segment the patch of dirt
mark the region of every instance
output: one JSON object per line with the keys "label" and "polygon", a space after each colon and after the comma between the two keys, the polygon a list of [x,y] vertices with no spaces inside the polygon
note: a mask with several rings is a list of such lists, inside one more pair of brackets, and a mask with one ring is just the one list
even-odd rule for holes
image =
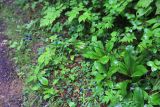
{"label": "patch of dirt", "polygon": [[0,107],[22,107],[22,92],[23,84],[21,80],[18,77],[14,68],[14,66],[12,62],[10,61],[8,53],[9,52],[9,48],[7,46],[7,36],[5,36],[3,32],[5,31],[6,27],[4,21],[0,20]]}
{"label": "patch of dirt", "polygon": [[1,3],[5,3],[6,5],[10,5],[15,1],[11,0],[0,0]]}

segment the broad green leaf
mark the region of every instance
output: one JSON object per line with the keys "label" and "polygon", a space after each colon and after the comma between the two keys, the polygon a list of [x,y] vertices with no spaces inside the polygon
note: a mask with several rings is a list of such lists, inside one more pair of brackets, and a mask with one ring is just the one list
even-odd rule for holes
{"label": "broad green leaf", "polygon": [[109,56],[104,56],[97,61],[103,64],[107,64],[109,60]]}
{"label": "broad green leaf", "polygon": [[95,78],[96,82],[100,83],[105,77],[103,74],[97,73],[95,76]]}
{"label": "broad green leaf", "polygon": [[120,64],[119,62],[119,71],[118,72],[120,73],[128,76],[129,74],[128,69],[125,64],[121,62]]}
{"label": "broad green leaf", "polygon": [[144,107],[144,99],[143,90],[141,88],[137,87],[138,88],[135,88],[133,96],[134,100],[135,101],[137,106],[135,107]]}
{"label": "broad green leaf", "polygon": [[145,106],[143,107],[153,107],[153,105],[149,104],[145,104]]}
{"label": "broad green leaf", "polygon": [[45,60],[45,56],[42,54],[38,59],[38,64],[41,65]]}
{"label": "broad green leaf", "polygon": [[155,23],[152,28],[153,29],[159,28],[160,27],[160,23]]}
{"label": "broad green leaf", "polygon": [[160,93],[155,93],[150,96],[150,101],[152,105],[160,105]]}
{"label": "broad green leaf", "polygon": [[97,41],[93,43],[92,43],[90,47],[90,48],[85,49],[84,52],[83,56],[87,58],[94,59],[98,59],[104,56],[105,54],[103,45],[101,41]]}
{"label": "broad green leaf", "polygon": [[156,59],[155,61],[154,59],[155,64],[158,66],[160,66],[160,61]]}
{"label": "broad green leaf", "polygon": [[91,59],[99,59],[99,55],[98,57],[97,54],[93,51],[89,50],[91,51],[87,51],[87,52],[83,54],[83,57]]}
{"label": "broad green leaf", "polygon": [[152,18],[152,19],[145,21],[150,25],[154,24],[158,22],[157,18]]}
{"label": "broad green leaf", "polygon": [[53,95],[57,93],[57,91],[52,88],[46,88],[44,92],[43,90],[43,94],[48,94]]}
{"label": "broad green leaf", "polygon": [[146,66],[141,65],[137,65],[139,66],[136,66],[134,73],[133,72],[132,77],[139,77],[147,73],[148,70],[144,67]]}
{"label": "broad green leaf", "polygon": [[107,40],[106,45],[105,47],[107,52],[111,52],[114,46],[114,42],[112,41],[108,41]]}
{"label": "broad green leaf", "polygon": [[48,79],[44,77],[39,77],[38,79],[42,85],[48,85]]}
{"label": "broad green leaf", "polygon": [[85,47],[85,42],[80,41],[76,41],[76,43],[74,45],[76,49],[84,49]]}
{"label": "broad green leaf", "polygon": [[94,62],[94,66],[100,73],[105,72],[105,68],[104,65],[96,61]]}
{"label": "broad green leaf", "polygon": [[154,1],[152,0],[139,0],[137,4],[137,7],[141,7],[146,8]]}
{"label": "broad green leaf", "polygon": [[101,57],[104,56],[105,52],[104,51],[104,47],[102,42],[100,41],[98,41],[94,43],[94,49],[97,55]]}
{"label": "broad green leaf", "polygon": [[149,13],[153,10],[152,7],[148,7],[147,9],[143,9],[143,8],[138,9],[137,13],[136,13],[138,17],[141,17],[145,15],[149,15],[147,14]]}
{"label": "broad green leaf", "polygon": [[106,75],[107,75],[107,78],[109,78],[115,73],[119,70],[117,66],[111,66],[108,71]]}
{"label": "broad green leaf", "polygon": [[116,84],[116,89],[120,90],[118,91],[120,95],[125,96],[127,93],[127,88],[129,82],[131,82],[127,80]]}
{"label": "broad green leaf", "polygon": [[156,14],[160,14],[160,0],[157,0],[156,3],[157,11],[156,9]]}
{"label": "broad green leaf", "polygon": [[92,40],[90,41],[95,42],[97,41],[97,36],[92,36]]}
{"label": "broad green leaf", "polygon": [[149,96],[147,92],[143,90],[144,100],[148,100]]}
{"label": "broad green leaf", "polygon": [[69,103],[69,107],[76,107],[76,104],[75,103],[70,101]]}
{"label": "broad green leaf", "polygon": [[150,66],[153,72],[157,70],[158,68],[153,61],[151,61],[147,62],[147,65]]}

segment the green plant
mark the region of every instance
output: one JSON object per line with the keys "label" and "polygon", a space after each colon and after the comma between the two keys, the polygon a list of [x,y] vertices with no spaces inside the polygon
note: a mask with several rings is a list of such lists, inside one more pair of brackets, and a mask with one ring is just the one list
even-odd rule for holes
{"label": "green plant", "polygon": [[[120,69],[119,72],[125,75],[132,77],[138,77],[142,76],[147,73],[147,70],[143,64],[142,65],[140,61],[142,60],[139,61],[140,57],[137,57],[133,54],[136,54],[133,52],[135,51],[131,49],[127,49],[124,56],[124,63],[120,63],[119,68]],[[130,48],[129,46],[128,48]]]}
{"label": "green plant", "polygon": [[[28,3],[32,11],[37,10],[36,15],[33,15],[31,23],[27,24],[27,31],[33,34],[33,36],[40,36],[45,43],[45,50],[39,57],[36,65],[30,73],[30,75],[27,79],[32,91],[51,103],[56,99],[56,102],[61,103],[60,106],[69,106],[73,107],[78,105],[88,107],[92,107],[93,105],[100,106],[108,106],[113,107],[117,106],[132,107],[140,107],[147,106],[151,107],[155,105],[159,106],[158,100],[159,98],[159,67],[160,37],[160,23],[159,18],[160,11],[159,0],[105,0],[99,1],[95,0],[81,1],[75,0],[63,1],[65,0],[55,1],[50,1],[46,0],[42,1]],[[43,16],[40,19],[37,15]]]}

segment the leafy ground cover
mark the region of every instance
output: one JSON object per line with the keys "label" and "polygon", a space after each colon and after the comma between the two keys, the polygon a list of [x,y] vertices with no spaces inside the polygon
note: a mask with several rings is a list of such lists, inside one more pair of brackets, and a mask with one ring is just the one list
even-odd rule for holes
{"label": "leafy ground cover", "polygon": [[[160,58],[159,54],[160,50],[160,0],[80,0],[82,1],[74,0],[40,0],[38,1],[16,0],[15,3],[28,13],[29,20],[23,27],[24,34],[21,41],[11,44],[11,48],[17,48],[17,52],[24,52],[31,61],[26,60],[26,56],[22,58],[26,61],[22,62],[26,65],[20,68],[21,74],[26,80],[25,97],[26,95],[25,104],[27,106],[35,106],[39,107],[43,106],[56,107],[107,107],[159,107],[160,105]],[[24,69],[27,65],[28,69]]]}

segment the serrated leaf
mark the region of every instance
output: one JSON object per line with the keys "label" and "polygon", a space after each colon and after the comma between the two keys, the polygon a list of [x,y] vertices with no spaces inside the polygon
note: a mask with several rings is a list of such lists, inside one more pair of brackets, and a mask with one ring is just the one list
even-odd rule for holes
{"label": "serrated leaf", "polygon": [[68,17],[68,22],[72,22],[72,20],[76,18],[79,14],[79,12],[83,10],[83,5],[81,4],[80,3],[78,7],[73,7],[71,11],[67,12],[67,14],[66,14]]}
{"label": "serrated leaf", "polygon": [[66,14],[69,16],[68,21],[70,22],[75,18],[76,18],[79,13],[80,10],[77,8],[72,8],[74,9]]}
{"label": "serrated leaf", "polygon": [[41,18],[40,23],[40,27],[50,26],[51,25],[54,20],[55,22],[55,19],[59,17],[61,13],[66,7],[62,5],[61,5],[57,8],[56,8],[53,6],[49,6],[43,13],[44,17],[43,15],[43,18]]}
{"label": "serrated leaf", "polygon": [[132,41],[136,39],[136,38],[134,34],[128,34],[124,36],[121,40],[121,42],[129,42],[127,43],[134,42]]}
{"label": "serrated leaf", "polygon": [[78,18],[79,23],[83,21],[84,23],[87,19],[88,20],[90,21],[91,19],[91,12],[89,11],[85,11],[79,18],[79,20]]}

